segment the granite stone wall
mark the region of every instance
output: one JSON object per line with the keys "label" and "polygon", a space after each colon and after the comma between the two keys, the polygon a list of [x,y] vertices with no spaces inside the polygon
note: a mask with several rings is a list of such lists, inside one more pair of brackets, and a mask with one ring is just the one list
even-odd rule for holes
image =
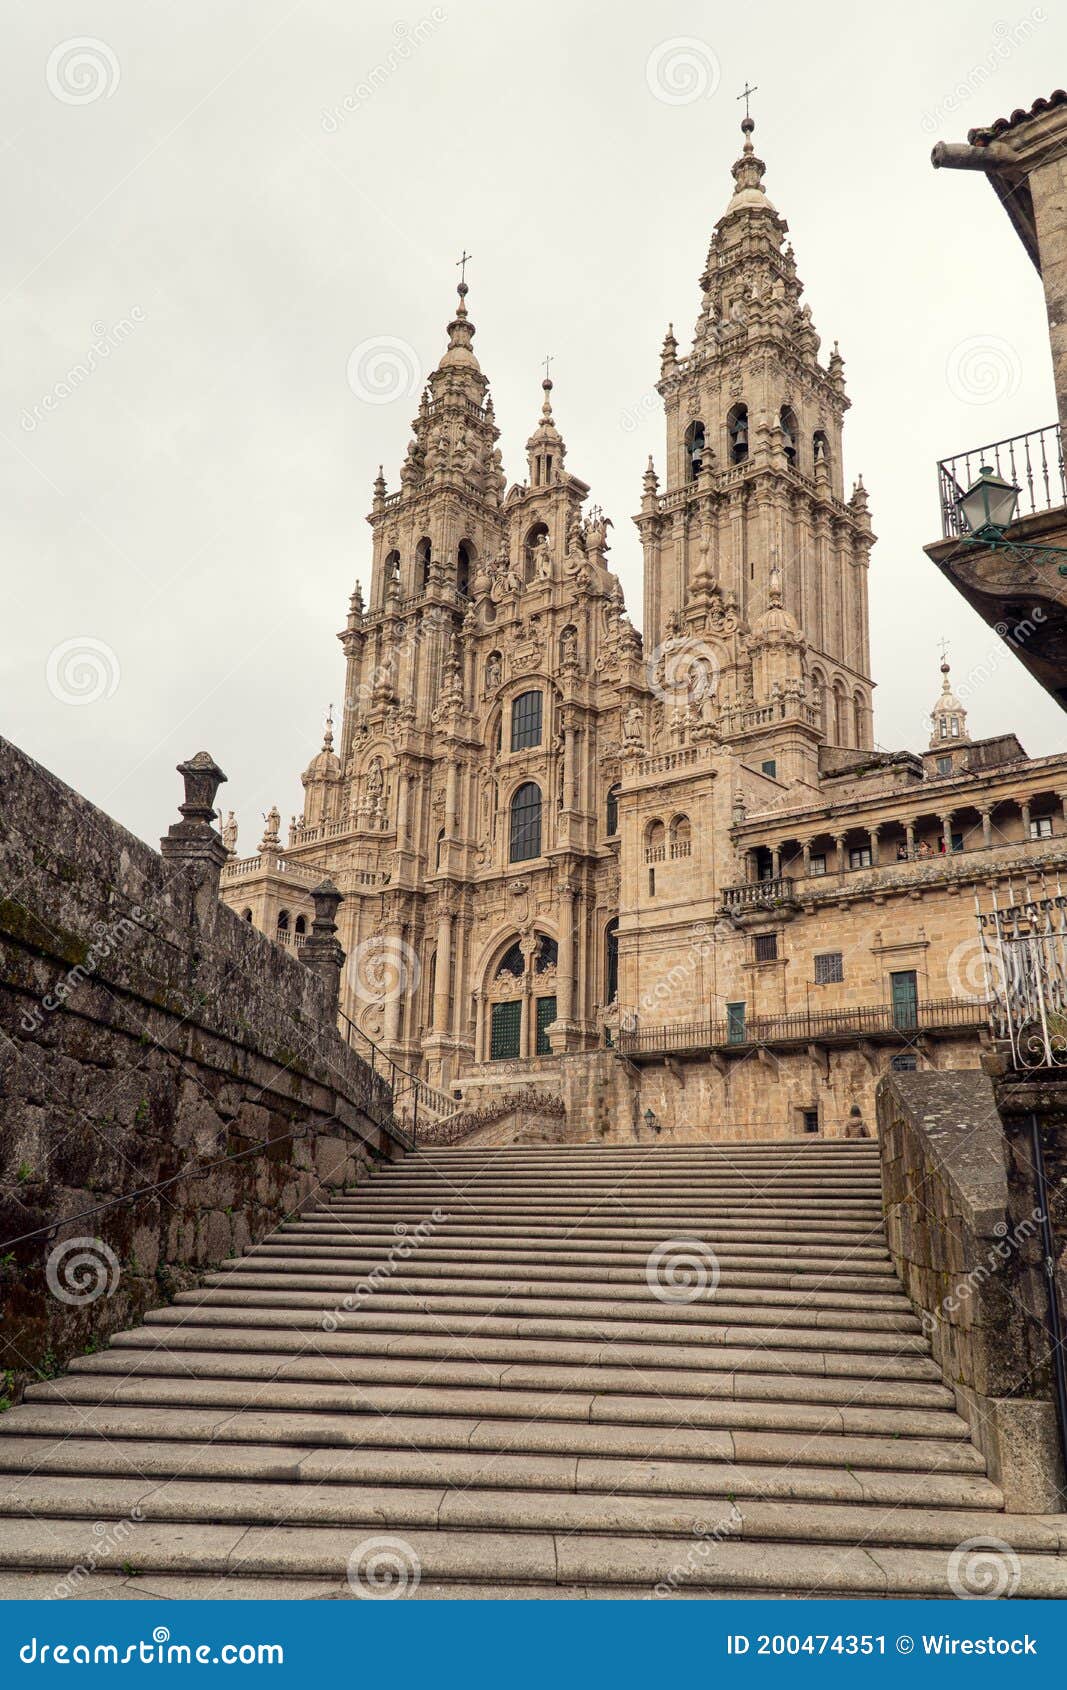
{"label": "granite stone wall", "polygon": [[17,1395],[25,1378],[58,1369],[70,1355],[100,1343],[213,1263],[237,1253],[327,1186],[352,1185],[377,1161],[400,1153],[404,1141],[392,1121],[389,1089],[339,1037],[327,986],[315,973],[205,894],[197,869],[167,861],[6,741],[0,740],[0,1403]]}
{"label": "granite stone wall", "polygon": [[1063,1475],[1054,1400],[1040,1214],[1028,1159],[1013,1150],[992,1079],[983,1072],[892,1074],[879,1085],[878,1112],[887,1233],[894,1264],[930,1338],[933,1352],[1011,1510],[1024,1513],[1063,1509]]}

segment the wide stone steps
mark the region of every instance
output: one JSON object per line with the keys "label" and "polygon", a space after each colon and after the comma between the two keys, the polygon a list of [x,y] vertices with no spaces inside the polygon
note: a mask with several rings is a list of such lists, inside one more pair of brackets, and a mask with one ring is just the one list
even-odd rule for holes
{"label": "wide stone steps", "polygon": [[[631,1597],[656,1591],[674,1596],[949,1595],[949,1559],[960,1544],[982,1535],[1009,1542],[1021,1566],[1016,1596],[1067,1595],[1067,1517],[1009,1517],[891,1266],[883,1229],[876,1145],[796,1142],[676,1148],[533,1147],[499,1151],[422,1151],[289,1221],[273,1235],[54,1380],[40,1381],[0,1423],[0,1595],[54,1595],[78,1564],[96,1567],[79,1594],[114,1594],[128,1567],[144,1595],[258,1597],[351,1595],[347,1569],[365,1539],[398,1539],[419,1596]],[[714,1273],[660,1284],[655,1263],[671,1248]],[[99,1565],[109,1526],[114,1528],[117,1568]]]}

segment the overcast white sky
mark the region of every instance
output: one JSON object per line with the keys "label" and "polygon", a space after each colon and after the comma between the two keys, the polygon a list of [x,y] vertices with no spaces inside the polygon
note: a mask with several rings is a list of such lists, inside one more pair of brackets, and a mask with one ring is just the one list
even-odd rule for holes
{"label": "overcast white sky", "polygon": [[[877,741],[888,746],[922,744],[944,634],[961,688],[969,671],[972,732],[1018,731],[1031,754],[1063,749],[1065,717],[940,578],[920,548],[939,533],[935,463],[941,455],[1050,423],[1056,413],[1040,283],[984,178],[931,170],[929,147],[1050,92],[1066,76],[1064,13],[1055,5],[898,1],[889,14],[862,5],[619,3],[362,0],[25,0],[6,9],[1,324],[8,375],[0,425],[5,613],[0,634],[1,731],[151,842],[176,818],[178,760],[206,747],[230,775],[219,800],[239,813],[242,854],[255,849],[267,807],[300,808],[299,773],[319,744],[324,706],[341,695],[340,629],[355,578],[368,582],[370,486],[380,460],[394,489],[418,391],[383,404],[358,397],[346,376],[353,347],[382,338],[407,344],[422,373],[441,355],[460,251],[467,246],[477,352],[492,382],[509,479],[520,478],[548,351],[570,463],[615,521],[613,560],[640,623],[640,549],[632,524],[648,451],[663,463],[661,411],[653,389],[667,320],[687,348],[710,229],[726,204],[747,78],[771,195],[788,222],[824,352],[839,338],[853,405],[846,423],[846,481],[863,470],[878,536],[871,576]],[[64,397],[68,374],[97,343],[94,369]]]}

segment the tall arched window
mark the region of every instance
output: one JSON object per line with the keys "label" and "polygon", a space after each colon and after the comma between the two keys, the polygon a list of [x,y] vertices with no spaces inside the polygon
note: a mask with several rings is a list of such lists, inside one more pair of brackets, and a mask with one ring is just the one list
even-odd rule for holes
{"label": "tall arched window", "polygon": [[289,914],[287,910],[282,910],[278,913],[276,925],[279,932],[287,932],[289,929]]}
{"label": "tall arched window", "polygon": [[295,933],[302,935],[306,933],[306,917],[302,914],[298,914],[295,919],[294,928]]}
{"label": "tall arched window", "polygon": [[517,696],[512,703],[511,718],[511,751],[540,746],[542,738],[543,700],[541,690],[531,690]]}
{"label": "tall arched window", "polygon": [[610,838],[615,837],[619,830],[618,806],[620,787],[615,785],[608,790],[606,802],[606,835]]}
{"label": "tall arched window", "polygon": [[743,462],[747,458],[749,449],[748,430],[748,415],[747,406],[743,403],[737,403],[731,408],[727,418],[727,430],[729,438],[731,462],[735,464]]}
{"label": "tall arched window", "polygon": [[678,815],[672,819],[669,832],[670,854],[672,858],[689,856],[691,852],[691,826],[689,818],[684,815]]}
{"label": "tall arched window", "polygon": [[834,743],[838,746],[845,746],[849,745],[847,713],[847,700],[843,685],[836,681],[833,691],[834,713]]}
{"label": "tall arched window", "polygon": [[419,540],[416,549],[417,571],[417,578],[422,590],[428,586],[430,573],[432,548],[430,537],[425,536]]}
{"label": "tall arched window", "polygon": [[248,923],[252,924],[253,916],[251,908],[246,908],[243,913],[243,920]]}
{"label": "tall arched window", "polygon": [[780,410],[779,421],[782,445],[787,461],[794,466],[798,463],[798,427],[795,414],[789,405],[783,405]]}
{"label": "tall arched window", "polygon": [[694,420],[687,428],[684,439],[685,455],[685,477],[687,481],[695,481],[701,471],[706,441],[705,425],[702,421]]}
{"label": "tall arched window", "polygon": [[394,549],[389,552],[385,560],[385,577],[386,583],[399,582],[401,570],[401,560],[399,550]]}
{"label": "tall arched window", "polygon": [[856,690],[853,700],[853,715],[854,745],[858,748],[863,747],[865,735],[865,702],[862,694]]}
{"label": "tall arched window", "polygon": [[606,1005],[614,1003],[618,995],[618,936],[619,918],[615,917],[609,922],[605,932],[605,996],[604,1001]]}
{"label": "tall arched window", "polygon": [[457,588],[464,596],[469,596],[474,557],[474,550],[472,544],[466,540],[459,544],[457,559]]}
{"label": "tall arched window", "polygon": [[813,461],[815,465],[822,463],[829,464],[830,456],[828,437],[823,430],[816,430],[813,436]]}
{"label": "tall arched window", "polygon": [[540,789],[534,782],[525,782],[518,788],[512,800],[510,814],[510,840],[509,861],[514,862],[528,861],[541,855],[542,797]]}

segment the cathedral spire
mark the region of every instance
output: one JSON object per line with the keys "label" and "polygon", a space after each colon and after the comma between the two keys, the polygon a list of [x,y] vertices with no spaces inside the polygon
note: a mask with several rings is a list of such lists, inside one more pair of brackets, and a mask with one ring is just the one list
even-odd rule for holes
{"label": "cathedral spire", "polygon": [[932,728],[930,749],[940,749],[953,742],[968,742],[967,714],[963,705],[952,689],[950,679],[950,666],[947,660],[947,645],[943,643],[940,670],[942,678],[942,689],[930,716]]}
{"label": "cathedral spire", "polygon": [[776,209],[766,194],[763,184],[763,178],[766,172],[765,162],[756,155],[751,137],[755,128],[755,121],[747,114],[741,124],[744,141],[741,155],[732,166],[732,173],[735,183],[734,193],[726,211],[727,216],[736,211],[764,210],[774,213]]}
{"label": "cathedral spire", "polygon": [[464,280],[457,285],[458,302],[454,316],[447,326],[448,346],[438,366],[439,372],[447,369],[468,370],[481,374],[480,366],[471,344],[476,328],[469,317],[466,302],[469,286]]}
{"label": "cathedral spire", "polygon": [[550,357],[545,359],[546,374],[542,382],[543,399],[540,419],[527,444],[531,485],[546,485],[561,476],[566,447],[554,419],[551,400],[554,384],[547,372],[551,361]]}

